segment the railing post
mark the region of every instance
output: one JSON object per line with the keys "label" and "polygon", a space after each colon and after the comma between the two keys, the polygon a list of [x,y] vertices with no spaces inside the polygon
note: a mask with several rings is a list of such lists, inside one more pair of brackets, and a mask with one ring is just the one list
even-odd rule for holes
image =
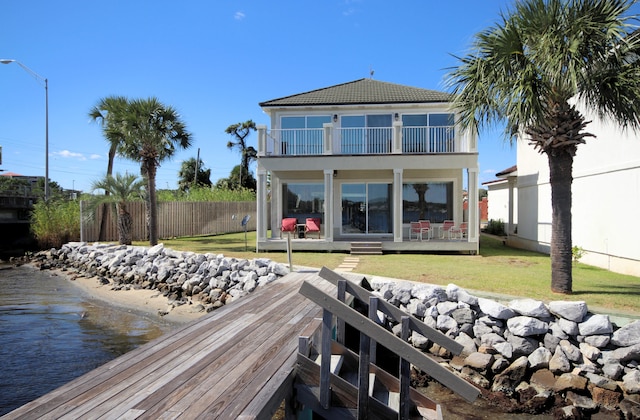
{"label": "railing post", "polygon": [[256,125],[256,129],[258,134],[258,156],[265,156],[266,154],[266,132],[267,128],[266,125]]}
{"label": "railing post", "polygon": [[331,398],[330,380],[331,354],[332,326],[332,313],[325,309],[323,309],[322,328],[321,351],[320,382],[320,404],[325,409],[329,409]]}
{"label": "railing post", "polygon": [[323,155],[329,155],[333,154],[333,123],[323,123],[323,139],[324,137],[323,146]]}
{"label": "railing post", "polygon": [[[399,418],[402,419],[409,419],[410,405],[410,362],[400,357],[400,395]],[[408,316],[403,316],[401,319],[401,338],[404,342],[408,341],[410,331],[409,322],[410,320]]]}
{"label": "railing post", "polygon": [[394,121],[392,124],[393,129],[392,140],[393,138],[392,147],[392,154],[402,154],[402,129],[403,125],[402,121]]}
{"label": "railing post", "polygon": [[[375,322],[379,323],[377,316],[379,298],[376,296],[369,296],[369,301],[368,318]],[[370,349],[369,354],[370,362],[374,364],[376,363],[377,353],[377,345],[375,340],[371,339],[370,342]]]}
{"label": "railing post", "polygon": [[[341,319],[337,319],[336,324],[336,341],[339,343],[344,345],[345,341],[345,322]],[[346,291],[346,280],[338,280],[337,289],[337,298],[340,302],[345,303]]]}

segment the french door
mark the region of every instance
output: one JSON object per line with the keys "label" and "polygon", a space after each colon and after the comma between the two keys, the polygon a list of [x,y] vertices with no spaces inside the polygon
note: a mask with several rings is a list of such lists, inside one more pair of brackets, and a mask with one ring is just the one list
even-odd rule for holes
{"label": "french door", "polygon": [[342,234],[391,234],[393,225],[392,220],[392,208],[391,204],[392,190],[392,184],[388,183],[344,183],[341,187],[342,217]]}

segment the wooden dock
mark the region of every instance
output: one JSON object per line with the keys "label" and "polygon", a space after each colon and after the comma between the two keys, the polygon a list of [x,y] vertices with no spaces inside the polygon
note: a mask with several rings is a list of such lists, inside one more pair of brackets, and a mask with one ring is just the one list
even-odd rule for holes
{"label": "wooden dock", "polygon": [[[1,419],[199,419],[270,418],[293,388],[299,335],[306,329],[317,327],[323,310],[298,293],[303,280],[317,282],[317,272],[311,273],[292,273],[281,279],[174,331],[148,343],[7,414]],[[318,287],[331,287],[330,283],[320,282]]]}

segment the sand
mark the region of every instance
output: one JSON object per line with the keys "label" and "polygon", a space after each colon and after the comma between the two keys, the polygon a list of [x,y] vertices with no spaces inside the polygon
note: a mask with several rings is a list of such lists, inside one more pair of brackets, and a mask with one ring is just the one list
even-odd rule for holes
{"label": "sand", "polygon": [[176,323],[180,324],[192,321],[206,314],[203,307],[195,301],[175,307],[170,303],[168,298],[164,296],[157,290],[143,289],[113,290],[113,283],[104,285],[100,284],[96,278],[87,278],[83,276],[79,276],[60,270],[52,270],[54,275],[62,276],[68,279],[70,283],[79,288],[93,298],[98,299],[112,305],[127,308],[136,311],[140,311],[145,313],[152,317],[157,317],[171,323]]}

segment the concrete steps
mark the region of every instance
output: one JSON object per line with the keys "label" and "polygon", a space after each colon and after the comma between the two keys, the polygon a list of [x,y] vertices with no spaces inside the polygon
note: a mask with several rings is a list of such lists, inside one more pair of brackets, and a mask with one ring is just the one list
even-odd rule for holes
{"label": "concrete steps", "polygon": [[352,242],[351,244],[350,253],[353,255],[382,255],[382,242]]}

